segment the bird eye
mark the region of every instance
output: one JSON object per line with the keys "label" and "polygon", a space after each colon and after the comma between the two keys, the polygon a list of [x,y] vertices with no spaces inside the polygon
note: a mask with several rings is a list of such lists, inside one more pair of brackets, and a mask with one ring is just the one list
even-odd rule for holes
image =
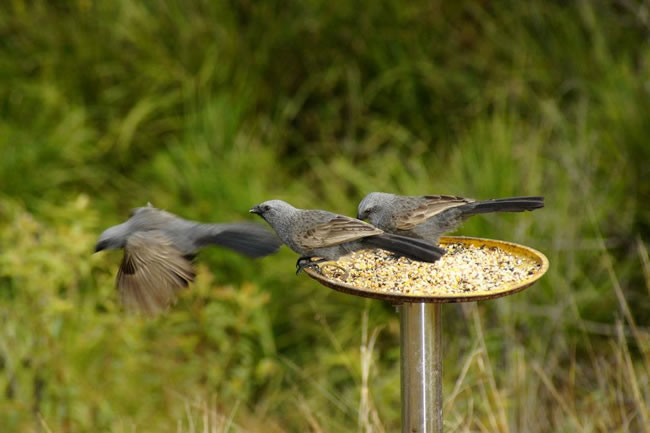
{"label": "bird eye", "polygon": [[271,207],[269,205],[265,205],[263,208],[263,209],[265,212],[270,211]]}

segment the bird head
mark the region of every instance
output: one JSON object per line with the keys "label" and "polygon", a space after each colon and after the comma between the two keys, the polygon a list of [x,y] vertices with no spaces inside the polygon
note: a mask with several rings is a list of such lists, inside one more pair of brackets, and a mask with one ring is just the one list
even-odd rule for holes
{"label": "bird head", "polygon": [[139,207],[132,210],[127,221],[121,224],[106,229],[100,236],[95,247],[95,253],[107,249],[120,249],[125,246],[128,236],[137,231],[144,231],[157,229],[161,225],[167,220],[174,216],[156,208],[149,202],[147,206]]}
{"label": "bird head", "polygon": [[284,220],[296,211],[296,208],[281,200],[269,200],[252,207],[249,212],[259,215],[273,227],[275,228],[277,224],[281,224]]}
{"label": "bird head", "polygon": [[95,246],[95,252],[97,252],[108,249],[120,249],[124,247],[128,236],[130,232],[127,222],[110,227],[101,234]]}
{"label": "bird head", "polygon": [[373,192],[366,195],[361,201],[358,206],[357,218],[361,220],[367,220],[374,225],[379,218],[380,213],[386,206],[391,198],[391,194],[377,192]]}

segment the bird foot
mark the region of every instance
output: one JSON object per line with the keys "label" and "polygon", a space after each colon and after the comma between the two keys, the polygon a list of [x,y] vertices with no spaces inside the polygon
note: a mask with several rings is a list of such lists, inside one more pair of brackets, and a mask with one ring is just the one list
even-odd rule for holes
{"label": "bird foot", "polygon": [[302,256],[297,260],[296,265],[296,276],[304,269],[309,267],[314,268],[319,274],[323,274],[322,273],[318,264],[319,263],[326,261],[326,259],[320,259],[313,261],[311,257]]}

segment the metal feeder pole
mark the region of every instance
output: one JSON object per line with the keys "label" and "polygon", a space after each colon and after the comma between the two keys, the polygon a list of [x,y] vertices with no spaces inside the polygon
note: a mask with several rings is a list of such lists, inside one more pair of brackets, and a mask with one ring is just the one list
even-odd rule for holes
{"label": "metal feeder pole", "polygon": [[401,362],[401,395],[402,405],[401,416],[403,433],[442,433],[443,420],[442,415],[442,355],[441,332],[441,303],[404,303],[399,306],[400,318]]}

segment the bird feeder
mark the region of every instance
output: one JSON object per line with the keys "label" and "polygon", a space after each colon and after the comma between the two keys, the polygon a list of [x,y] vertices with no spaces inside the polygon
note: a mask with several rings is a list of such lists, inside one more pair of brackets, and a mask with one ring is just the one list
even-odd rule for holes
{"label": "bird feeder", "polygon": [[[376,254],[378,250],[354,253],[335,262],[326,262],[320,265],[321,273],[311,268],[304,269],[308,275],[327,287],[352,295],[390,301],[398,306],[400,322],[402,433],[441,433],[443,424],[441,314],[442,303],[467,302],[494,299],[516,293],[534,284],[548,269],[549,262],[543,254],[531,248],[509,242],[469,237],[442,237],[439,244],[449,251],[443,258],[433,265],[392,258],[394,262],[386,265],[382,258],[369,259],[358,254]],[[422,275],[423,270],[431,275]]]}

